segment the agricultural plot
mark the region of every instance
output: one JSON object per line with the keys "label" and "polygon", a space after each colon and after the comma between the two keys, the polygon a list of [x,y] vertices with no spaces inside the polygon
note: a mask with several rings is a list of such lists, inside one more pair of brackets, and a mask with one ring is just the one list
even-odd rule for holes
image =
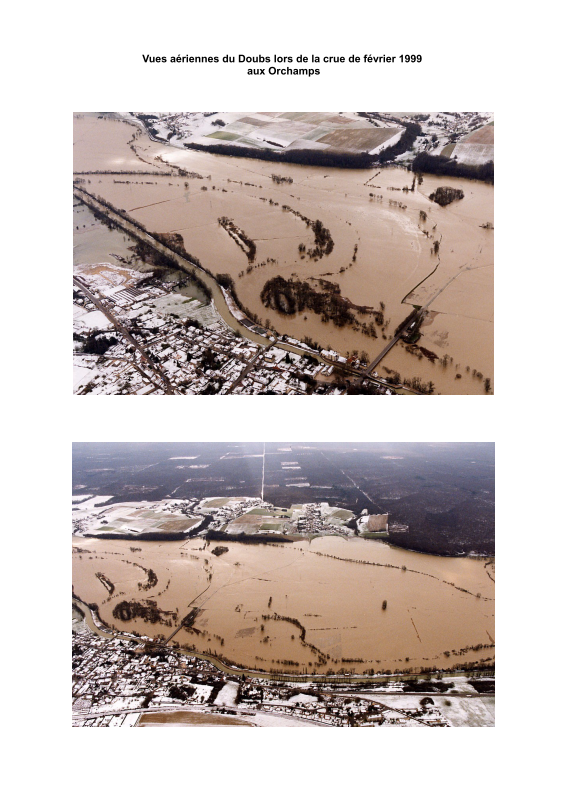
{"label": "agricultural plot", "polygon": [[451,155],[460,162],[472,165],[480,165],[494,160],[494,125],[490,124],[476,130],[455,145]]}
{"label": "agricultural plot", "polygon": [[456,147],[455,143],[451,143],[443,148],[441,152],[441,155],[446,157],[449,158],[451,157],[455,147]]}
{"label": "agricultural plot", "polygon": [[327,126],[323,127],[316,127],[316,128],[303,136],[301,141],[306,142],[313,142],[318,140],[322,140],[328,134],[332,133],[333,129]]}
{"label": "agricultural plot", "polygon": [[316,124],[326,121],[327,122],[338,119],[340,122],[343,118],[338,118],[336,114],[321,113],[291,112],[289,113],[283,113],[277,116],[281,118],[288,119],[293,121]]}
{"label": "agricultural plot", "polygon": [[316,141],[308,139],[298,139],[289,144],[288,150],[326,150],[330,147],[327,144],[320,141]]}
{"label": "agricultural plot", "polygon": [[262,516],[266,516],[286,518],[290,518],[292,513],[291,509],[285,508],[276,508],[272,509],[264,508],[254,508],[248,512],[250,514]]}
{"label": "agricultural plot", "polygon": [[371,515],[365,515],[360,518],[357,523],[358,533],[365,538],[380,538],[389,535],[389,524],[388,522],[389,514],[375,514]]}
{"label": "agricultural plot", "polygon": [[307,148],[344,150],[353,152],[372,151],[399,136],[401,129],[393,128],[377,128],[366,121],[354,116],[338,115],[334,113],[283,113],[278,115],[265,113],[261,116],[247,115],[230,123],[220,131],[207,134],[206,138],[228,140],[243,145],[266,148],[271,147],[285,149]]}
{"label": "agricultural plot", "polygon": [[118,536],[141,536],[149,534],[161,534],[166,535],[187,533],[202,521],[202,517],[190,517],[174,510],[165,510],[162,506],[139,509],[139,506],[118,505],[106,508],[95,516],[92,520],[87,522],[85,530],[83,534],[87,536],[108,535],[114,533]]}
{"label": "agricultural plot", "polygon": [[284,533],[288,526],[288,521],[286,522],[277,516],[265,515],[257,515],[250,513],[246,513],[226,525],[226,532],[229,534],[239,534],[252,535],[265,534],[268,532]]}
{"label": "agricultural plot", "polygon": [[377,515],[370,515],[368,522],[368,531],[371,533],[381,532],[387,530],[388,522],[388,514],[379,514]]}
{"label": "agricultural plot", "polygon": [[376,128],[358,128],[348,127],[335,130],[329,134],[321,137],[320,142],[328,144],[335,149],[353,151],[371,151],[397,136],[401,133],[401,129],[389,128],[378,129]]}
{"label": "agricultural plot", "polygon": [[[345,509],[337,508],[329,508],[327,516],[330,523],[335,523],[331,520],[335,519],[338,524],[342,524],[353,519],[353,512]],[[323,516],[324,514],[324,506],[323,504]]]}
{"label": "agricultural plot", "polygon": [[208,135],[210,138],[223,140],[226,141],[234,141],[239,139],[239,134],[228,131],[219,131]]}
{"label": "agricultural plot", "polygon": [[494,125],[489,124],[473,132],[465,138],[465,141],[472,144],[485,145],[494,145]]}
{"label": "agricultural plot", "polygon": [[261,118],[243,117],[239,122],[239,124],[244,124],[249,125],[253,127],[268,125],[270,120],[259,119]]}
{"label": "agricultural plot", "polygon": [[235,134],[244,135],[248,134],[255,130],[256,125],[250,124],[242,120],[238,120],[240,121],[233,122],[226,126],[220,133],[226,132],[230,132]]}
{"label": "agricultural plot", "polygon": [[217,497],[203,500],[200,505],[201,508],[213,509],[217,509],[228,505],[231,503],[240,503],[246,501],[246,497],[223,497],[219,498]]}

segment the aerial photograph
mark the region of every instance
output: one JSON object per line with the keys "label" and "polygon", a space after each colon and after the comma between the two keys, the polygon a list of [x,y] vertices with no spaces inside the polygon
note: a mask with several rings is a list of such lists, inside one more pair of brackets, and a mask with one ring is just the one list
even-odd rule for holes
{"label": "aerial photograph", "polygon": [[494,391],[494,114],[490,112],[83,112],[73,114],[73,393],[79,395],[493,395]]}
{"label": "aerial photograph", "polygon": [[72,487],[72,723],[74,727],[246,726],[251,727],[494,727],[495,723],[495,445],[490,442],[340,443],[168,442],[78,442],[73,444]]}

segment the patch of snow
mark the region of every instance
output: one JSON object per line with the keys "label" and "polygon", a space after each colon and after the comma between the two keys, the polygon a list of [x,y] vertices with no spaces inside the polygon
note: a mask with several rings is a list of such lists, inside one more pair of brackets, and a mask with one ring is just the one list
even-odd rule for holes
{"label": "patch of snow", "polygon": [[214,705],[225,706],[232,706],[236,704],[236,699],[239,687],[238,683],[234,681],[227,681],[216,697]]}
{"label": "patch of snow", "polygon": [[[89,510],[93,509],[96,505],[104,503],[113,498],[111,494],[110,496],[94,496],[79,504],[76,506],[81,510]],[[73,500],[74,503],[74,497]]]}

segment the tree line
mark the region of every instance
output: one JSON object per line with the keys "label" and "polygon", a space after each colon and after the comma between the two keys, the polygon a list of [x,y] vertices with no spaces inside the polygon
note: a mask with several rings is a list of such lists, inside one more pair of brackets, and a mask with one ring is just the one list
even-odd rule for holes
{"label": "tree line", "polygon": [[235,224],[233,220],[225,216],[221,216],[218,220],[219,225],[223,227],[227,233],[231,236],[239,247],[243,250],[247,257],[249,262],[253,262],[255,258],[257,249],[256,243],[239,227]]}
{"label": "tree line", "polygon": [[246,158],[250,158],[267,161],[300,164],[312,166],[334,167],[352,169],[365,169],[371,167],[375,159],[367,152],[359,153],[325,150],[306,150],[300,149],[284,151],[261,150],[257,148],[226,144],[219,144],[203,145],[195,143],[185,143],[184,147],[188,149],[208,152],[216,154]]}
{"label": "tree line", "polygon": [[382,164],[391,161],[403,153],[411,149],[417,137],[423,133],[421,126],[417,123],[404,123],[405,129],[401,137],[398,142],[386,148],[379,153],[377,157],[377,163]]}
{"label": "tree line", "polygon": [[417,155],[412,164],[411,170],[416,173],[425,173],[472,179],[483,181],[487,183],[494,184],[494,162],[490,161],[482,165],[471,165],[460,163],[455,160],[442,155],[434,156],[424,152]]}
{"label": "tree line", "polygon": [[225,289],[229,291],[234,301],[238,307],[247,317],[253,323],[259,324],[259,317],[245,306],[241,302],[236,291],[234,280],[229,274],[219,273],[215,277],[218,284]]}

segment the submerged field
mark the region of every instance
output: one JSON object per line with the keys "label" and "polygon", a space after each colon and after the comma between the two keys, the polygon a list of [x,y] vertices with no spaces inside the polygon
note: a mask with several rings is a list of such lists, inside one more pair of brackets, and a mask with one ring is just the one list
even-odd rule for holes
{"label": "submerged field", "polygon": [[[84,173],[84,188],[129,213],[151,231],[180,233],[186,249],[214,274],[223,273],[232,276],[241,303],[277,331],[300,339],[309,338],[346,355],[356,350],[374,360],[415,305],[429,307],[416,347],[399,342],[378,366],[377,373],[398,372],[402,378],[419,377],[442,393],[484,394],[484,379],[493,377],[493,231],[480,227],[493,219],[493,187],[477,182],[426,175],[413,193],[402,190],[412,184],[413,175],[402,169],[346,170],[269,163],[184,150],[153,142],[133,126],[117,120],[83,117],[74,121],[74,171]],[[308,283],[316,292],[325,292],[327,281],[339,286],[339,295],[355,305],[383,313],[383,324],[369,334],[374,313],[356,311],[358,326],[341,326],[308,309],[290,316],[264,305],[260,295],[267,281],[276,277]],[[313,230],[304,222],[320,220],[330,233],[334,244],[330,254],[308,256],[315,246]],[[437,187],[445,184],[462,190],[465,198],[442,209],[427,198]],[[251,262],[242,247],[217,220],[228,217],[257,247]],[[167,174],[174,165],[189,172],[189,179]],[[130,171],[130,175],[85,175],[91,171]],[[141,170],[162,174],[149,176],[133,175]],[[272,173],[293,181],[272,181]]]}
{"label": "submerged field", "polygon": [[[484,559],[435,557],[396,549],[380,542],[324,537],[309,541],[275,545],[230,543],[228,550],[217,556],[199,537],[185,542],[153,542],[133,547],[122,541],[104,541],[88,538],[73,538],[73,592],[90,605],[97,605],[101,619],[118,630],[172,640],[168,643],[216,655],[250,669],[308,672],[412,671],[434,667],[448,669],[470,662],[491,662],[494,658],[494,596],[493,565]],[[186,616],[193,615],[173,637]]]}

